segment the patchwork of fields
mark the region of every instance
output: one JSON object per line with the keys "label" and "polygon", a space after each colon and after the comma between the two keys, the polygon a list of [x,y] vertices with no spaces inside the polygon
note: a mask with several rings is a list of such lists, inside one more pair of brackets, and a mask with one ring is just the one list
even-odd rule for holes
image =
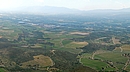
{"label": "patchwork of fields", "polygon": [[[86,17],[85,19],[79,19],[79,21],[77,24],[77,20],[75,17],[69,18],[71,19],[66,19],[66,16],[64,16],[65,22],[59,22],[59,18],[62,18],[59,16],[60,17],[54,16],[50,17],[46,16],[32,15],[28,15],[24,14],[19,16],[20,15],[13,15],[7,16],[3,16],[3,18],[0,18],[0,72],[18,72],[22,71],[27,72],[79,72],[82,70],[80,69],[90,72],[100,71],[101,72],[105,72],[118,71],[116,72],[130,71],[130,31],[127,24],[127,22],[125,26],[121,24],[119,25],[114,18],[109,24],[109,19],[101,20],[97,18],[97,19],[94,18],[93,22]],[[26,19],[30,21],[25,21],[25,24],[20,24],[19,21],[24,21],[24,19]],[[122,21],[125,23],[126,19]],[[123,27],[120,30],[119,27]]]}

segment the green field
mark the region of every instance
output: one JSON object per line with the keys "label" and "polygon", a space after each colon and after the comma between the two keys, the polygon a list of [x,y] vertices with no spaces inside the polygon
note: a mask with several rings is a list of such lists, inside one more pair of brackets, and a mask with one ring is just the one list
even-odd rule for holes
{"label": "green field", "polygon": [[[92,54],[83,54],[81,58],[81,62],[85,65],[96,69],[99,70],[101,70],[102,66],[105,66],[103,67],[108,66],[110,65],[106,64],[104,64],[108,61],[109,61],[113,63],[113,65],[117,68],[111,68],[113,67],[107,68],[105,69],[109,71],[110,70],[121,70],[124,66],[128,59],[126,57],[122,56],[123,53],[115,51],[111,52],[107,52],[106,50],[106,52],[102,52],[98,51],[96,54],[95,52],[94,59],[98,59],[96,60],[88,59],[92,57]],[[128,71],[130,68],[128,67],[127,68]]]}
{"label": "green field", "polygon": [[[96,16],[91,18],[89,16],[85,16],[73,15],[75,16],[67,15],[50,15],[48,16],[44,15],[22,14],[16,14],[11,13],[7,14],[0,14],[0,65],[4,67],[0,67],[0,72],[6,72],[6,68],[10,72],[20,72],[25,70],[26,71],[27,69],[27,72],[31,71],[36,72],[36,71],[43,72],[76,72],[76,70],[84,69],[89,69],[93,71],[106,72],[117,71],[130,71],[130,60],[129,62],[130,56],[130,37],[129,22],[129,18],[121,19],[116,17],[116,19],[114,18],[109,18],[108,16],[104,17],[104,16],[100,18],[100,17]],[[21,21],[26,23],[18,23],[21,22]],[[113,14],[109,16],[113,16]],[[127,25],[122,25],[125,24]]]}
{"label": "green field", "polygon": [[0,72],[9,72],[3,68],[0,68]]}
{"label": "green field", "polygon": [[[84,65],[90,67],[99,71],[99,70],[103,71],[102,70],[106,71],[105,70],[109,71],[116,70],[113,68],[109,67],[109,65],[107,63],[96,60],[86,59],[88,58],[82,58],[81,61],[83,64]],[[107,68],[106,69],[106,67],[107,67]]]}

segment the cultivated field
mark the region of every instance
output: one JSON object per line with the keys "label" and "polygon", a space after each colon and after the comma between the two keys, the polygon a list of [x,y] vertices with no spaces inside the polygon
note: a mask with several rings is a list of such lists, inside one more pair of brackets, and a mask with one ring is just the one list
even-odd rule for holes
{"label": "cultivated field", "polygon": [[89,33],[79,32],[72,32],[69,34],[73,34],[82,35],[89,35]]}
{"label": "cultivated field", "polygon": [[51,58],[47,56],[41,55],[37,55],[39,56],[33,56],[34,60],[33,60],[26,62],[22,63],[22,67],[25,68],[33,66],[36,66],[37,68],[42,67],[53,66],[54,63],[53,62]]}

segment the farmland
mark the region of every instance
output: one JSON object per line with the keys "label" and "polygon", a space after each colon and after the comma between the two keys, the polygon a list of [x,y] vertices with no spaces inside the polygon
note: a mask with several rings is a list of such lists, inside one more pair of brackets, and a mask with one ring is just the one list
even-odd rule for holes
{"label": "farmland", "polygon": [[40,67],[38,66],[42,67],[53,66],[53,61],[48,57],[43,55],[40,55],[32,57],[34,58],[34,60],[22,63],[22,67],[24,68],[28,68],[26,66],[30,67],[33,66]]}
{"label": "farmland", "polygon": [[[52,72],[77,72],[81,70],[81,68],[83,72],[86,71],[90,72],[103,71],[129,71],[130,69],[130,36],[129,22],[127,20],[130,18],[124,19],[112,19],[101,17],[102,18],[96,17],[92,18],[86,17],[73,16],[69,17],[65,15],[59,16],[38,15],[28,14],[5,14],[0,17],[0,71],[2,72],[6,71],[13,72],[17,72],[21,71],[28,72]],[[61,19],[65,21],[61,22],[58,20]],[[19,23],[20,21],[25,23]]]}

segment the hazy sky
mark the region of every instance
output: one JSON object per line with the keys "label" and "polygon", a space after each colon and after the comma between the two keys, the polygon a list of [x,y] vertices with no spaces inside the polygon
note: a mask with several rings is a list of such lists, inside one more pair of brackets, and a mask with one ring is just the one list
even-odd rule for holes
{"label": "hazy sky", "polygon": [[130,0],[0,0],[0,9],[8,9],[20,7],[27,6],[52,6],[63,7],[72,8],[84,10],[88,10],[99,9],[114,9],[129,8],[130,6]]}

